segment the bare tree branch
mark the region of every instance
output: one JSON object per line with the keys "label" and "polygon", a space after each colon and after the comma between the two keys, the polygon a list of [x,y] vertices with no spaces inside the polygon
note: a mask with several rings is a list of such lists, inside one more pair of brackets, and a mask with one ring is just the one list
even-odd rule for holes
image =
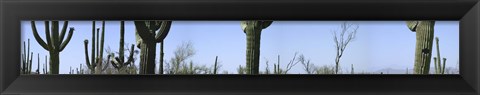
{"label": "bare tree branch", "polygon": [[[335,70],[335,74],[338,74],[339,68],[339,64],[341,56],[342,57],[345,50],[349,43],[355,39],[356,38],[356,34],[359,27],[357,24],[347,23],[349,22],[343,22],[340,27],[341,30],[340,31],[336,30],[332,30],[334,42],[335,44],[336,51],[335,66],[336,64]],[[341,33],[338,33],[339,32]],[[345,35],[346,34],[348,35]]]}

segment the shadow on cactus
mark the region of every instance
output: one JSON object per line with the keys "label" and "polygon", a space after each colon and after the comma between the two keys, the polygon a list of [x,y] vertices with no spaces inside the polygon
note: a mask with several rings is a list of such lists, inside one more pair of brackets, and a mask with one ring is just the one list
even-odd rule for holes
{"label": "shadow on cactus", "polygon": [[[134,21],[136,32],[137,47],[141,49],[140,58],[140,74],[155,74],[155,61],[156,43],[159,42],[163,43],[164,40],[168,33],[169,32],[172,21]],[[163,49],[162,51],[163,44],[162,45],[161,49],[160,68],[160,74],[163,74]],[[159,31],[156,33],[154,32]]]}

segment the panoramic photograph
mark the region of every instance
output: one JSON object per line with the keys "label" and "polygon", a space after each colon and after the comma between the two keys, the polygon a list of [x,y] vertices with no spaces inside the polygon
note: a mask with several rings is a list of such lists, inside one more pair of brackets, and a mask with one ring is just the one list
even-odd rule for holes
{"label": "panoramic photograph", "polygon": [[148,21],[144,20],[134,21],[104,20],[91,21],[83,20],[61,21],[47,21],[43,20],[31,21],[23,20],[21,24],[21,54],[20,73],[24,75],[47,74],[102,74],[106,75],[115,74],[180,75],[205,74],[244,74],[253,75],[276,74],[316,74],[320,75],[345,74],[459,74],[459,21],[268,21],[264,20],[238,21],[176,21],[154,20]]}

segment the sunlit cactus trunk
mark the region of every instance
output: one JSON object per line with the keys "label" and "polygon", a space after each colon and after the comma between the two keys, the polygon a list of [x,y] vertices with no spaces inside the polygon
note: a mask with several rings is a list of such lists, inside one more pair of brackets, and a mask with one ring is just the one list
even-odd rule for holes
{"label": "sunlit cactus trunk", "polygon": [[434,57],[435,73],[438,74],[444,74],[445,72],[445,70],[446,58],[443,58],[443,64],[442,66],[442,62],[440,54],[439,42],[439,38],[437,37],[435,38],[436,42],[436,47],[437,53],[437,57]]}
{"label": "sunlit cactus trunk", "polygon": [[270,26],[273,21],[241,21],[241,25],[242,29],[246,35],[247,37],[247,41],[246,60],[247,74],[259,74],[259,63],[260,51],[260,47],[261,31],[269,26]]}
{"label": "sunlit cactus trunk", "polygon": [[407,21],[407,25],[410,30],[414,32],[416,32],[416,43],[415,54],[414,73],[417,74],[428,74],[429,72],[431,59],[432,53],[432,49],[434,34],[434,27],[435,21]]}
{"label": "sunlit cactus trunk", "polygon": [[[47,43],[39,36],[36,28],[35,21],[31,21],[31,25],[34,36],[36,40],[45,50],[49,51],[50,55],[50,74],[59,74],[59,56],[60,52],[64,50],[64,49],[68,44],[73,34],[74,29],[72,26],[69,30],[67,38],[64,40],[68,25],[68,21],[65,21],[64,23],[61,31],[59,29],[59,22],[57,21],[52,21],[51,28],[49,21],[45,21],[45,32]],[[60,34],[59,36],[59,32],[62,32]]]}
{"label": "sunlit cactus trunk", "polygon": [[[137,47],[141,49],[140,60],[140,74],[155,74],[155,61],[156,43],[159,42],[163,42],[163,41],[167,35],[170,29],[171,23],[171,21],[134,21],[136,30],[136,33]],[[159,70],[161,75],[162,73],[163,75],[163,70]],[[160,62],[160,66],[163,66],[163,62]],[[163,53],[162,49],[161,51],[161,55]],[[161,61],[164,58],[160,58]],[[156,33],[154,32],[159,31]]]}

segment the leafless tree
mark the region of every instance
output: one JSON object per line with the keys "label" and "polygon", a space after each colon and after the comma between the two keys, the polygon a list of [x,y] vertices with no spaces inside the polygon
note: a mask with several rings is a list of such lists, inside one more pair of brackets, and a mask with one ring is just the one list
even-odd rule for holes
{"label": "leafless tree", "polygon": [[342,57],[345,50],[348,44],[356,38],[356,34],[359,27],[357,24],[347,23],[349,22],[343,22],[340,27],[340,30],[334,30],[332,31],[334,38],[333,36],[333,40],[335,43],[336,50],[335,65],[336,65],[335,70],[335,74],[338,74],[340,59]]}
{"label": "leafless tree", "polygon": [[304,69],[305,70],[307,74],[313,74],[315,73],[315,69],[316,69],[315,65],[310,63],[310,60],[305,59],[305,57],[302,53],[298,58],[298,62],[302,64]]}

